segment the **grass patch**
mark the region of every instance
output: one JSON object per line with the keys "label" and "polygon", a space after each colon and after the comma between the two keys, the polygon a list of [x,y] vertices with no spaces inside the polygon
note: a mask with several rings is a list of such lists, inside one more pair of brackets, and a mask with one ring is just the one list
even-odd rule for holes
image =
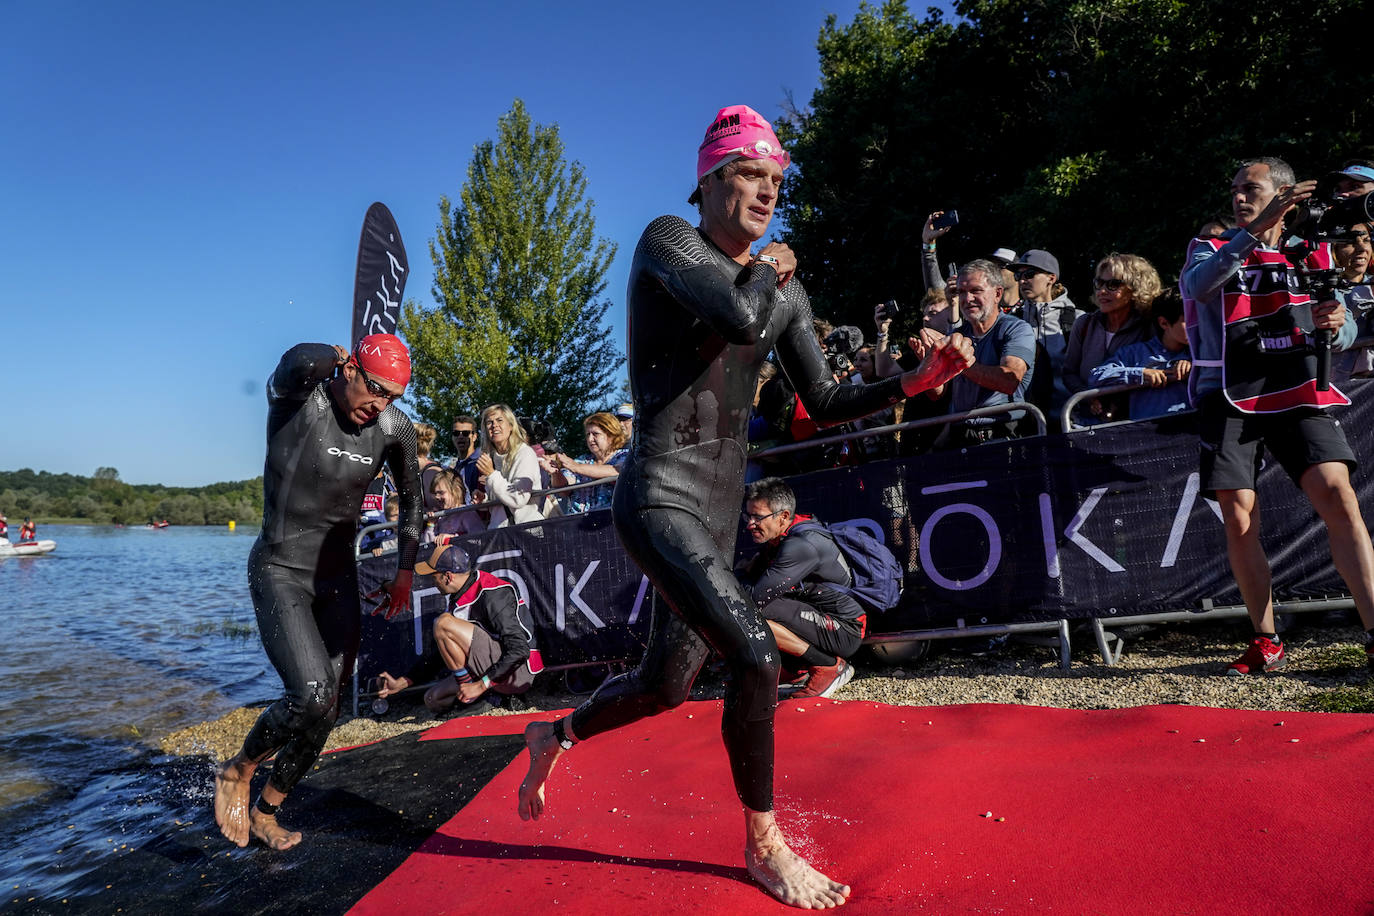
{"label": "grass patch", "polygon": [[1374,712],[1374,690],[1366,686],[1333,688],[1318,695],[1302,698],[1298,706],[1306,711],[1352,713],[1367,713]]}
{"label": "grass patch", "polygon": [[1362,646],[1346,643],[1335,644],[1308,649],[1304,649],[1305,659],[1304,667],[1310,666],[1324,670],[1333,669],[1343,671],[1358,670],[1366,666],[1366,651]]}

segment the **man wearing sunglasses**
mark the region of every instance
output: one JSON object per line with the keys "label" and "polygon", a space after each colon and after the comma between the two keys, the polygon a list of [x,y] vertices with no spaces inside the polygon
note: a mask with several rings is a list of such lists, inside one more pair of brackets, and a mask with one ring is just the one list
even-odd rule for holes
{"label": "man wearing sunglasses", "polygon": [[545,785],[559,756],[579,742],[684,703],[697,674],[713,649],[723,656],[733,675],[725,699],[722,732],[746,827],[745,860],[748,873],[770,893],[794,907],[825,908],[843,904],[850,889],[813,869],[786,844],[773,813],[773,732],[779,664],[777,644],[752,599],[731,572],[745,467],[745,440],[759,368],[771,350],[812,418],[829,425],[872,413],[954,376],[972,361],[972,347],[958,335],[934,348],[918,369],[867,386],[837,385],[816,341],[808,297],[796,278],[797,260],[789,246],[774,241],[756,249],[766,235],[790,159],[767,121],[746,105],[720,109],[697,152],[696,185],[688,201],[699,205],[701,220],[696,228],[677,216],[661,216],[648,225],[636,248],[628,282],[629,376],[635,396],[636,426],[632,450],[615,488],[611,514],[621,542],[664,600],[655,601],[651,633],[639,669],[608,681],[570,717],[526,728],[531,767],[518,793],[519,814],[528,820],[543,812]]}
{"label": "man wearing sunglasses", "polygon": [[[1188,377],[1190,399],[1199,412],[1201,488],[1216,496],[1224,523],[1228,559],[1255,632],[1247,651],[1225,669],[1228,675],[1264,675],[1286,664],[1286,650],[1275,629],[1270,565],[1261,543],[1256,482],[1266,449],[1303,491],[1327,527],[1333,564],[1353,597],[1364,628],[1374,637],[1374,552],[1350,478],[1357,461],[1338,422],[1323,408],[1350,402],[1334,385],[1324,392],[1316,384],[1315,332],[1330,331],[1333,349],[1345,349],[1355,338],[1354,322],[1338,299],[1316,302],[1297,281],[1288,257],[1280,248],[1286,212],[1313,195],[1317,181],[1296,181],[1292,168],[1280,159],[1265,157],[1244,162],[1231,183],[1232,208],[1238,228],[1219,238],[1196,238],[1190,243],[1181,285],[1194,366]],[[1332,267],[1331,247],[1324,243],[1300,262],[1311,269]]]}
{"label": "man wearing sunglasses", "polygon": [[459,475],[464,489],[465,504],[471,504],[473,500],[473,493],[477,488],[480,475],[476,465],[482,451],[478,445],[477,424],[474,417],[467,415],[461,415],[453,420],[451,431],[451,441],[454,449],[455,457],[449,466]]}
{"label": "man wearing sunglasses", "polygon": [[804,672],[806,684],[791,695],[792,699],[828,698],[850,681],[854,671],[848,661],[861,647],[866,624],[866,611],[847,589],[853,583],[850,568],[831,535],[818,525],[793,525],[812,521],[811,516],[796,514],[796,494],[783,479],[770,476],[747,485],[742,516],[747,534],[761,549],[737,575],[755,600],[785,659],[783,679]]}
{"label": "man wearing sunglasses", "polygon": [[[358,511],[368,485],[384,462],[397,483],[400,502],[397,573],[381,606],[389,619],[410,604],[410,587],[423,517],[414,424],[392,403],[403,394],[410,378],[410,359],[404,344],[391,334],[362,337],[352,354],[337,345],[299,344],[285,354],[268,382],[267,454],[264,471],[264,514],[261,532],[249,555],[248,578],[260,634],[268,657],[282,678],[285,695],[261,714],[237,754],[216,774],[215,818],[225,836],[241,848],[255,838],[271,849],[284,850],[300,842],[301,834],[279,825],[275,814],[289,792],[313,766],[338,715],[341,682],[351,674],[360,639],[360,606],[353,544]],[[275,753],[275,763],[256,803],[250,808],[250,783],[257,766]]]}

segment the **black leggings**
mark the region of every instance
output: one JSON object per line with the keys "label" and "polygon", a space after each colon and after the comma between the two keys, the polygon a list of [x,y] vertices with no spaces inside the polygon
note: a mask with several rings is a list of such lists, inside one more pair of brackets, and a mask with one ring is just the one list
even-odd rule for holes
{"label": "black leggings", "polygon": [[243,755],[257,763],[277,753],[269,781],[275,789],[287,794],[315,763],[337,718],[342,680],[351,672],[359,647],[361,628],[356,572],[352,564],[330,577],[272,564],[261,545],[255,545],[249,559],[249,583],[260,634],[267,656],[281,677],[286,693],[261,714],[244,742]]}
{"label": "black leggings", "polygon": [[725,699],[722,731],[739,799],[754,811],[772,811],[774,721],[780,656],[770,630],[732,572],[730,563],[736,532],[734,511],[726,525],[717,520],[715,537],[697,514],[678,508],[630,508],[618,499],[613,513],[617,531],[624,546],[671,609],[667,614],[655,604],[649,641],[638,669],[610,680],[569,717],[575,737],[584,739],[678,706],[688,698],[693,681],[712,648],[724,657],[733,676]]}

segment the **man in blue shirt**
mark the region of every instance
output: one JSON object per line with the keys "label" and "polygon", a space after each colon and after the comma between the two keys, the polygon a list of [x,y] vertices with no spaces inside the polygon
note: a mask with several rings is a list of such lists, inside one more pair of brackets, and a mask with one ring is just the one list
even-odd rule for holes
{"label": "man in blue shirt", "polygon": [[[1006,284],[1000,267],[992,261],[981,259],[964,264],[958,275],[958,294],[963,323],[959,330],[973,342],[975,362],[948,383],[951,394],[949,413],[953,414],[1013,402],[1023,402],[1032,379],[1035,353],[1035,332],[1027,322],[1000,311],[999,305]],[[1008,415],[976,418],[949,426],[936,442],[936,448],[957,448],[1015,435],[1017,422],[1024,414],[1016,412]],[[926,329],[913,342],[920,344],[916,357],[924,358],[924,350],[944,337]],[[943,386],[928,392],[935,399],[945,392]]]}

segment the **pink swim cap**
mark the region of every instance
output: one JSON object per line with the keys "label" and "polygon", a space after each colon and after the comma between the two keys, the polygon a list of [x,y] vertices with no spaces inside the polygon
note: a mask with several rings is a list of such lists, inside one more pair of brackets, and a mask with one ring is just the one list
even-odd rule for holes
{"label": "pink swim cap", "polygon": [[411,362],[407,348],[396,336],[389,334],[372,334],[359,339],[353,355],[354,361],[369,374],[390,381],[403,387],[408,385],[411,375]]}
{"label": "pink swim cap", "polygon": [[785,170],[790,164],[790,154],[784,151],[770,123],[746,104],[721,108],[707,130],[698,152],[697,179],[701,178],[736,158],[773,159]]}

